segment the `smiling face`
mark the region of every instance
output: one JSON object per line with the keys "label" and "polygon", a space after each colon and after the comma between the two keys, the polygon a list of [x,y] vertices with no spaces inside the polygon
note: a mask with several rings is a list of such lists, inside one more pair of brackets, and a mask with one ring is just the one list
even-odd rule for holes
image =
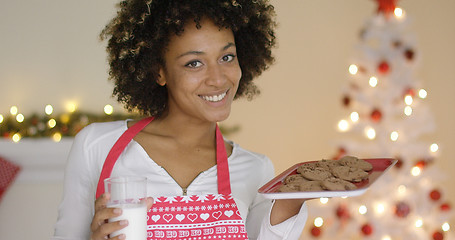
{"label": "smiling face", "polygon": [[177,116],[186,118],[187,122],[193,120],[207,122],[216,122],[224,120],[229,116],[231,107],[241,76],[241,70],[237,58],[235,42],[233,33],[230,29],[220,28],[214,25],[212,21],[205,19],[200,22],[201,28],[198,29],[192,20],[186,26],[182,35],[172,35],[167,49],[164,54],[165,68],[160,70],[160,78],[157,82],[161,85],[166,84],[168,92],[167,116]]}

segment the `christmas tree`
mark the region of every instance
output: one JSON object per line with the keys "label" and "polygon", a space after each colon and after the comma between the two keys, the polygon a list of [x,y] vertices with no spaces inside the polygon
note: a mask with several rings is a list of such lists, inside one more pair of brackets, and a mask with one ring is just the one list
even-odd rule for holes
{"label": "christmas tree", "polygon": [[408,30],[409,21],[403,10],[396,6],[395,0],[378,0],[378,11],[368,19],[360,33],[360,40],[354,51],[352,63],[348,68],[349,81],[343,92],[342,103],[346,111],[346,118],[339,121],[338,126],[343,138],[339,145],[339,149],[334,159],[348,154],[362,158],[373,158],[384,157],[398,159],[397,164],[384,175],[363,195],[358,197],[324,199],[309,201],[310,214],[307,224],[307,230],[302,234],[302,239],[351,239],[412,240],[424,239],[443,240],[455,238],[448,223],[453,213],[450,203],[444,198],[444,186],[438,185],[443,179],[444,173],[432,163],[438,159],[438,144],[428,140],[430,133],[434,132],[435,128],[431,112],[425,101],[427,93],[415,75],[420,57],[415,38]]}

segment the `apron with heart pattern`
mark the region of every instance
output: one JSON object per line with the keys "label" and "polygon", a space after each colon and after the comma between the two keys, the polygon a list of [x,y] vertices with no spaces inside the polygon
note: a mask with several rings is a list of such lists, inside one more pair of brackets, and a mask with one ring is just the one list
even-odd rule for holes
{"label": "apron with heart pattern", "polygon": [[[218,126],[216,128],[216,146],[218,193],[201,195],[181,196],[169,196],[155,197],[153,207],[148,211],[147,230],[147,240],[168,240],[172,239],[191,240],[214,239],[248,239],[244,222],[231,193],[229,169],[225,147],[223,138]],[[154,119],[150,117],[141,120],[126,130],[113,146],[105,160],[100,177],[96,194],[97,199],[104,191],[104,179],[109,178],[116,161],[124,149],[138,132],[139,132]]]}

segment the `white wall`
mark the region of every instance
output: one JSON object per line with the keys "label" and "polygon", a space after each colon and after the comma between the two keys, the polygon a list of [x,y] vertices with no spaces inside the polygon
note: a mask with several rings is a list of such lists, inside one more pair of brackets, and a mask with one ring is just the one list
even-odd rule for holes
{"label": "white wall", "polygon": [[[239,124],[242,130],[230,137],[249,149],[267,154],[275,163],[278,172],[297,162],[330,157],[335,151],[332,141],[337,134],[334,126],[343,113],[340,102],[341,88],[347,81],[346,68],[360,29],[365,19],[375,11],[375,0],[320,0],[316,1],[300,0],[274,0],[280,25],[278,31],[279,47],[276,52],[277,63],[257,81],[263,94],[252,102],[241,100],[235,104],[231,117],[225,124],[231,126]],[[105,104],[114,102],[110,97],[111,85],[107,81],[107,71],[103,44],[98,41],[98,33],[115,11],[113,2],[104,0],[91,1],[87,0],[71,1],[52,0],[42,1],[24,1],[7,1],[0,9],[0,114],[7,114],[11,105],[16,105],[25,114],[42,110],[46,104],[53,104],[57,110],[63,108],[65,101],[77,100],[81,110],[100,112]],[[455,181],[455,177],[450,175],[455,168],[455,147],[452,139],[455,134],[455,43],[455,0],[430,1],[420,0],[401,0],[401,5],[413,20],[412,27],[418,41],[418,49],[422,54],[422,63],[417,72],[429,94],[427,101],[435,115],[437,130],[430,138],[439,143],[441,154],[436,163],[450,176],[446,183]],[[23,180],[15,182],[0,204],[0,230],[3,239],[46,239],[50,236],[62,188],[59,181],[36,182]],[[455,201],[455,189],[444,187],[445,194]]]}

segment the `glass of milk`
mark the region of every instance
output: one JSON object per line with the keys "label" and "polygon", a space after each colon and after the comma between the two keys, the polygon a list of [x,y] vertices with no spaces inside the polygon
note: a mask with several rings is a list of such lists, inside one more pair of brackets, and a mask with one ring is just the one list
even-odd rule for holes
{"label": "glass of milk", "polygon": [[122,215],[108,220],[111,222],[122,220],[128,220],[128,226],[120,230],[113,232],[109,237],[114,237],[123,233],[126,235],[126,240],[147,240],[147,208],[146,204],[147,188],[147,180],[145,177],[129,176],[124,177],[115,177],[104,179],[105,191],[110,193],[110,199],[106,207],[117,208],[122,208]]}

